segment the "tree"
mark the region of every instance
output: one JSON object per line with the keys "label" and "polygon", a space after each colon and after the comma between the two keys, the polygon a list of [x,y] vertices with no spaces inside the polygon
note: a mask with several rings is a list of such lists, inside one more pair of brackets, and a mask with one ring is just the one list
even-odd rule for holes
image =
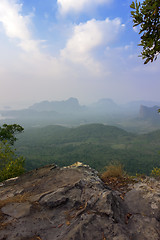
{"label": "tree", "polygon": [[21,132],[24,130],[21,126],[16,124],[10,125],[5,124],[1,127],[0,128],[0,181],[2,181],[12,177],[15,177],[23,173],[24,173],[24,159],[21,155],[19,158],[16,154],[16,149],[13,148],[14,143],[17,139],[15,136],[16,134]]}
{"label": "tree", "polygon": [[144,64],[146,64],[150,61],[152,62],[157,59],[157,57],[160,52],[160,0],[144,0],[142,3],[135,1],[134,0],[130,6],[133,10],[131,12],[134,24],[134,27],[139,25],[140,27],[139,34],[143,34],[141,36],[141,43],[138,45],[143,47],[143,49],[140,56],[143,59],[145,59]]}
{"label": "tree", "polygon": [[8,141],[3,141],[1,142],[0,143],[0,181],[6,180],[6,179],[18,176],[24,173],[24,161],[25,161],[23,157],[22,156],[18,157],[15,152],[15,150],[11,145],[6,142]]}
{"label": "tree", "polygon": [[3,127],[0,127],[0,141],[7,140],[12,146],[17,139],[15,136],[17,133],[20,133],[25,129],[21,126],[16,124],[10,125],[4,124]]}

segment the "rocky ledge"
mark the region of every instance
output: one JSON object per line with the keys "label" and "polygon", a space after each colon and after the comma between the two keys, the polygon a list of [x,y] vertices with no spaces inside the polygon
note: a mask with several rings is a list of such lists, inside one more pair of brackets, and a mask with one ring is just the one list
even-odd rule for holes
{"label": "rocky ledge", "polygon": [[148,178],[133,184],[123,196],[117,191],[111,190],[109,186],[105,185],[98,176],[96,171],[87,166],[78,163],[71,166],[60,168],[54,165],[47,166],[27,173],[18,178],[12,179],[0,184],[0,240],[94,240],[160,240],[160,182],[154,179]]}

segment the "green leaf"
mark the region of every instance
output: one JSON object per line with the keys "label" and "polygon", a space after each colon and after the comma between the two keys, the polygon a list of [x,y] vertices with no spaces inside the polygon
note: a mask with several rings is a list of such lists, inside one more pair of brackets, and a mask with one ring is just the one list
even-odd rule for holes
{"label": "green leaf", "polygon": [[135,12],[133,11],[131,11],[131,15],[133,15],[134,17]]}
{"label": "green leaf", "polygon": [[150,61],[150,60],[148,57],[147,60],[143,63],[146,64]]}
{"label": "green leaf", "polygon": [[132,4],[131,3],[130,8],[135,9],[135,3],[133,1]]}

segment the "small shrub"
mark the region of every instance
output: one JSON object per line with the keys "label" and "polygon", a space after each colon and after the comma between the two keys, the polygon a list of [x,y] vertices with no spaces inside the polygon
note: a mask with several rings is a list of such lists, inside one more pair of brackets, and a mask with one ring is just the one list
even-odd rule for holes
{"label": "small shrub", "polygon": [[102,181],[107,185],[113,190],[119,191],[121,194],[120,196],[123,200],[124,198],[124,194],[130,189],[129,186],[130,184],[134,184],[136,182],[133,176],[129,176],[123,169],[123,165],[119,163],[113,163],[115,164],[110,164],[110,165],[106,167],[106,171],[102,173],[100,177],[101,177]]}
{"label": "small shrub", "polygon": [[155,168],[151,171],[151,175],[154,177],[160,177],[160,168],[157,167]]}
{"label": "small shrub", "polygon": [[111,164],[106,167],[106,171],[102,173],[101,178],[105,183],[106,179],[111,178],[111,177],[114,178],[122,178],[125,174],[125,172],[124,172],[122,164],[118,163],[119,164]]}

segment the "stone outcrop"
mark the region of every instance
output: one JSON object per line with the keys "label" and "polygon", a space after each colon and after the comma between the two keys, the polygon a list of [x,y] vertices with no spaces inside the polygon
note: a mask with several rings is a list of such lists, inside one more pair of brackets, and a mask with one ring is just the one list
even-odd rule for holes
{"label": "stone outcrop", "polygon": [[96,171],[87,166],[78,163],[68,167],[59,168],[53,165],[47,166],[27,173],[18,178],[12,179],[0,184],[0,240],[94,240],[160,240],[160,182],[149,178],[137,183],[133,184],[122,199],[120,192],[111,190],[108,186],[104,184],[98,176]]}
{"label": "stone outcrop", "polygon": [[156,240],[160,239],[160,181],[156,181],[155,179],[147,178],[141,182],[135,183],[132,189],[132,190],[127,193],[126,194],[124,200],[125,203],[128,208],[128,212],[132,214],[130,219],[128,222],[128,228],[130,229],[130,233],[132,237],[132,239],[145,240],[153,240],[157,239]]}

